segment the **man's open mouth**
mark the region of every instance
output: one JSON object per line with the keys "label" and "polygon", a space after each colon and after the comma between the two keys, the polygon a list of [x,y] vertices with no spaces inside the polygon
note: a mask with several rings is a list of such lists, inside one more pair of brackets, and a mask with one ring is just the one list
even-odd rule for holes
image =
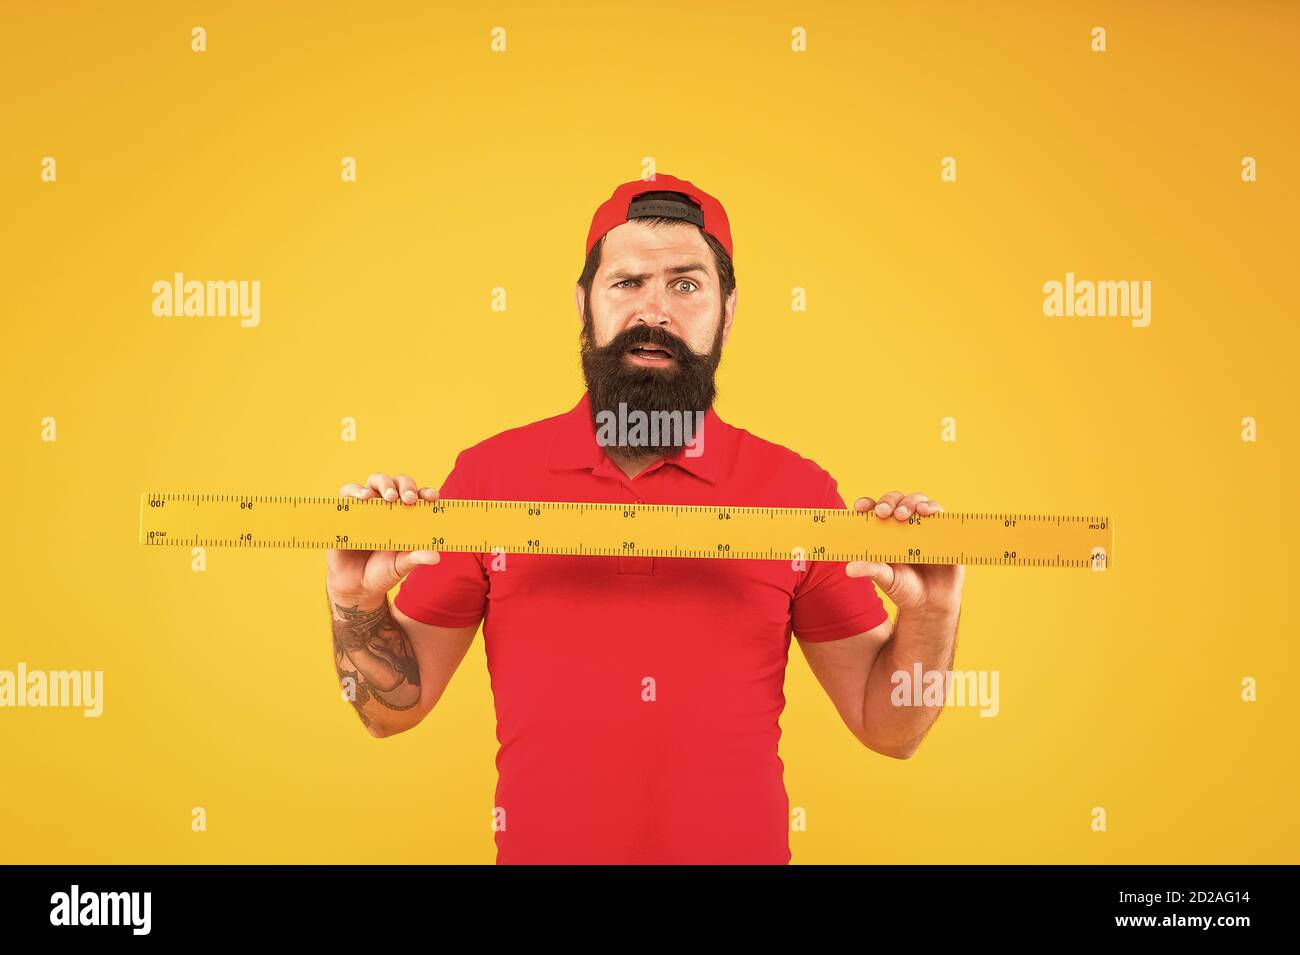
{"label": "man's open mouth", "polygon": [[633,345],[628,351],[629,355],[647,362],[667,362],[674,360],[674,355],[666,349],[661,347],[647,344]]}

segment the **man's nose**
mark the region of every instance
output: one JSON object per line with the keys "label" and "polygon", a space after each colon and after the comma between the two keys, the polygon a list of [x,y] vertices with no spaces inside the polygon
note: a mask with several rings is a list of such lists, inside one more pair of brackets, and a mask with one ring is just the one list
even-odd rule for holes
{"label": "man's nose", "polygon": [[637,320],[644,324],[662,327],[668,325],[671,319],[664,304],[654,292],[649,292],[641,302],[636,314]]}
{"label": "man's nose", "polygon": [[639,301],[636,316],[637,321],[643,324],[662,327],[669,325],[671,321],[661,290],[652,284],[647,284]]}

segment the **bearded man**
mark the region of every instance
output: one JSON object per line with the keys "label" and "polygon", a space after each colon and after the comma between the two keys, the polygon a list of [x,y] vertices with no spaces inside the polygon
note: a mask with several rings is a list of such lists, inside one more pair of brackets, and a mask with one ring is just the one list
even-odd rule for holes
{"label": "bearded man", "polygon": [[[376,737],[406,731],[432,711],[481,625],[497,717],[498,779],[493,817],[498,863],[666,864],[789,863],[790,809],[778,750],[785,670],[792,635],[848,728],[863,746],[892,758],[910,758],[942,707],[893,705],[893,674],[951,669],[964,568],[958,566],[812,561],[348,550],[329,552],[327,588],[332,613],[336,667],[366,728]],[[586,392],[569,411],[497,434],[461,452],[439,490],[381,472],[341,488],[340,495],[405,502],[451,499],[845,508],[833,477],[811,460],[723,421],[715,409],[715,375],[736,314],[737,295],[730,224],[721,203],[689,182],[663,175],[623,184],[596,211],[587,236],[585,264],[575,290]],[[855,509],[902,520],[943,510],[921,493],[855,500]],[[632,418],[674,423],[672,427],[609,426]],[[876,584],[899,609],[892,623]]]}

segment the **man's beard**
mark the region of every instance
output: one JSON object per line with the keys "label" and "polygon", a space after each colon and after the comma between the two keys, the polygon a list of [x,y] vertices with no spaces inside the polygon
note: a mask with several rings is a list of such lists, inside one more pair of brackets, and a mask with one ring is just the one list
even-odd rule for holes
{"label": "man's beard", "polygon": [[[723,342],[724,314],[720,312],[717,330],[709,354],[698,355],[680,338],[658,327],[638,323],[626,329],[603,347],[594,346],[590,308],[585,308],[581,356],[594,426],[599,430],[598,414],[607,412],[618,420],[620,402],[628,415],[638,410],[650,418],[656,412],[668,413],[677,412],[689,426],[702,419],[716,398],[715,372],[720,363]],[[694,433],[684,428],[664,428],[651,440],[629,447],[609,447],[610,456],[634,457],[649,454],[667,454],[691,443]],[[663,367],[642,366],[628,362],[628,350],[638,344],[651,345],[668,351],[675,359]]]}

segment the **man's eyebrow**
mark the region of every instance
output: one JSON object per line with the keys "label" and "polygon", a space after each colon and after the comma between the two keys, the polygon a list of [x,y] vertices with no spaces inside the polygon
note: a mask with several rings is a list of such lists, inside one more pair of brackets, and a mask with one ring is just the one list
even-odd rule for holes
{"label": "man's eyebrow", "polygon": [[[669,267],[664,271],[670,275],[679,275],[697,271],[708,275],[708,268],[702,263],[695,262]],[[653,273],[635,273],[625,269],[617,269],[608,274],[607,280],[616,282],[630,279],[642,280],[652,277]]]}

